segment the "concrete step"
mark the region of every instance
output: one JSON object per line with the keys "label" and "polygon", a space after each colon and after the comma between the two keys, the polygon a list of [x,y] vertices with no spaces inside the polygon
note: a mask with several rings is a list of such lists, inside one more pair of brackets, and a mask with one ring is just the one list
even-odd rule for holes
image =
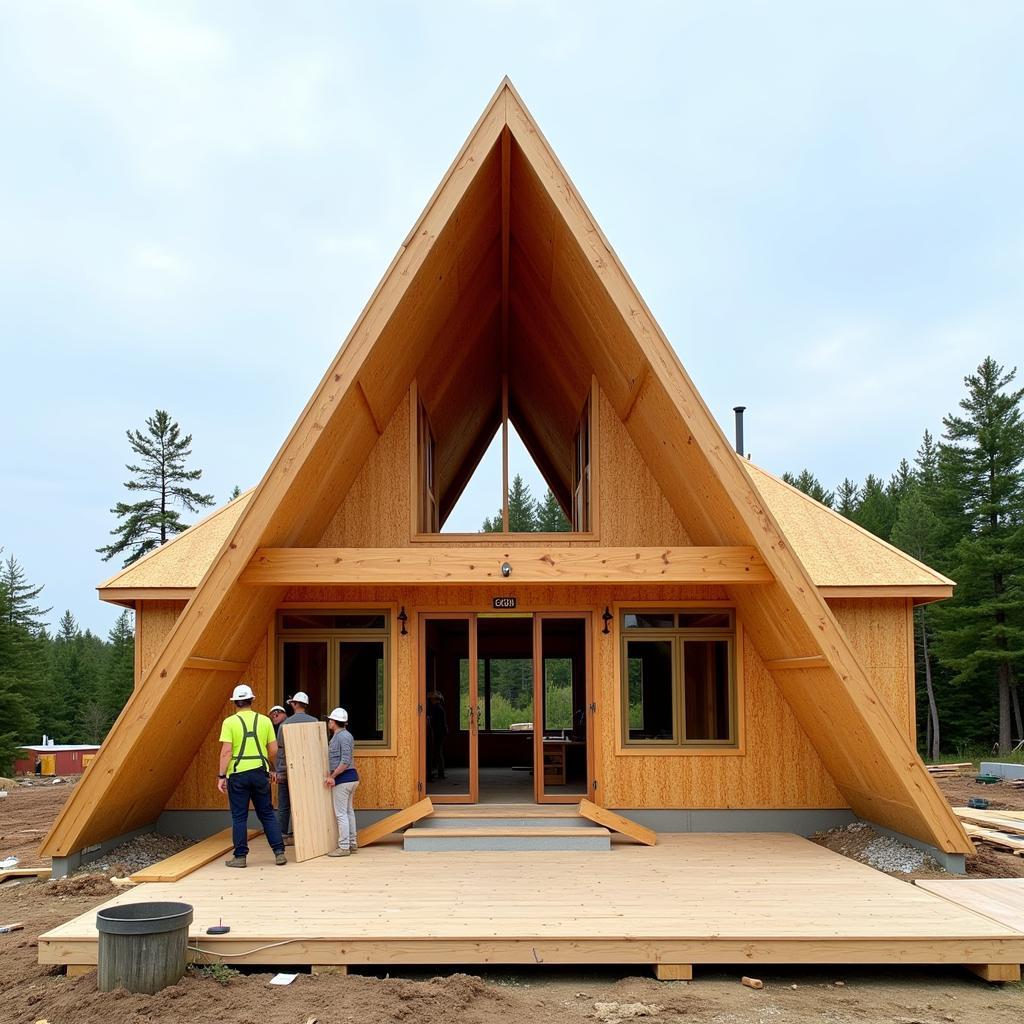
{"label": "concrete step", "polygon": [[603,827],[559,827],[534,823],[527,826],[492,826],[423,828],[418,825],[407,830],[403,837],[403,850],[413,852],[509,851],[514,852],[541,851],[609,851],[611,833]]}

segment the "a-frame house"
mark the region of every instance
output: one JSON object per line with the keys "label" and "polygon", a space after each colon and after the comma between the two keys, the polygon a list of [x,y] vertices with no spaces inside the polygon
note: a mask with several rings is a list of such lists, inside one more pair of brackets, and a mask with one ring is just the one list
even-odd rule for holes
{"label": "a-frame house", "polygon": [[[949,595],[952,584],[747,464],[732,448],[520,98],[506,80],[493,97],[256,489],[103,587],[102,594],[139,610],[137,689],[45,841],[42,852],[63,859],[169,816],[224,816],[216,784],[216,729],[235,681],[251,682],[263,710],[300,688],[310,691],[320,716],[338,702],[350,707],[362,771],[360,805],[368,812],[407,806],[427,791],[436,802],[494,799],[487,786],[526,787],[528,801],[579,800],[654,816],[666,831],[700,828],[700,811],[720,829],[733,814],[740,827],[798,831],[796,816],[849,820],[851,813],[955,856],[971,852],[969,840],[916,754],[913,721],[913,604]],[[513,424],[573,526],[556,534],[444,534],[443,525],[492,438]],[[445,709],[445,777],[429,724],[439,702]]]}

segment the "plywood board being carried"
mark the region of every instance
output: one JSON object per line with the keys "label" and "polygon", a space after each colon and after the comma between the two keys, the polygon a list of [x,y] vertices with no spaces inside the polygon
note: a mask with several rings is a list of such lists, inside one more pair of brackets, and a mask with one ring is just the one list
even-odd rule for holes
{"label": "plywood board being carried", "polygon": [[[175,882],[220,856],[233,850],[232,829],[229,827],[162,861],[134,873],[130,878],[135,882]],[[246,832],[249,840],[261,834],[261,830],[251,829]]]}
{"label": "plywood board being carried", "polygon": [[285,752],[295,847],[295,859],[301,862],[325,855],[338,846],[338,833],[331,792],[324,784],[328,769],[327,741],[325,727],[320,723],[300,723],[289,726],[288,741]]}

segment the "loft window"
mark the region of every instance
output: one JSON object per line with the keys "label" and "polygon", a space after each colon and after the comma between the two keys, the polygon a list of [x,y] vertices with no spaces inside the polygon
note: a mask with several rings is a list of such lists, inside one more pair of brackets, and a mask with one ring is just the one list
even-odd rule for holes
{"label": "loft window", "polygon": [[735,622],[733,609],[635,609],[621,613],[623,738],[626,746],[736,746]]}
{"label": "loft window", "polygon": [[[592,532],[595,528],[593,451],[595,444],[595,381],[588,392],[559,400],[572,403],[549,415],[532,417],[530,408],[509,410],[508,377],[501,377],[501,405],[486,409],[487,392],[475,397],[478,437],[462,429],[460,414],[443,406],[444,399],[420,393],[418,381],[411,384],[409,411],[410,430],[411,522],[413,535],[438,534],[444,528],[461,535],[498,533],[561,532]],[[468,523],[469,505],[479,501],[479,491],[470,485],[478,472],[490,479],[497,476],[499,459],[504,494],[492,517],[490,507],[473,511],[475,523]],[[515,483],[519,476],[536,489],[534,472],[542,478],[541,491],[533,490],[527,503]]]}
{"label": "loft window", "polygon": [[425,406],[418,399],[417,414],[417,444],[416,449],[420,496],[417,527],[419,532],[436,533],[439,528],[439,521],[436,479],[436,442]]}
{"label": "loft window", "polygon": [[580,416],[574,439],[574,461],[571,526],[574,532],[585,532],[590,530],[591,514],[591,433],[590,398],[588,397]]}
{"label": "loft window", "polygon": [[301,690],[310,697],[309,714],[324,720],[334,707],[343,706],[349,713],[349,728],[358,743],[369,746],[389,746],[390,670],[390,613],[385,610],[346,610],[324,611],[318,609],[281,612],[278,617],[278,668],[283,700]]}

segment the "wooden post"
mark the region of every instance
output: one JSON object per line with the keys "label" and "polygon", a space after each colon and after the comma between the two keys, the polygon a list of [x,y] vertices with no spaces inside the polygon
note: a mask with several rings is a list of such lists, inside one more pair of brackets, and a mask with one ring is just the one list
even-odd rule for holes
{"label": "wooden post", "polygon": [[989,983],[1020,982],[1021,978],[1021,969],[1019,964],[968,964],[964,967]]}
{"label": "wooden post", "polygon": [[688,964],[665,964],[659,963],[653,965],[653,967],[656,979],[660,981],[674,981],[679,980],[688,981],[692,980],[692,965]]}

